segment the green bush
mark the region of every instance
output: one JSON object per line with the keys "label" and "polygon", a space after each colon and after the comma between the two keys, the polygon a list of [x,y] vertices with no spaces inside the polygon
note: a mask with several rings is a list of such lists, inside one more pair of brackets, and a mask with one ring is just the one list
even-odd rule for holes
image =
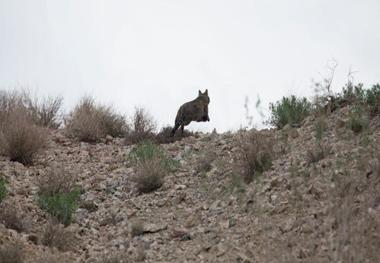
{"label": "green bush", "polygon": [[349,114],[348,127],[355,133],[359,133],[366,128],[367,128],[368,124],[368,119],[362,107],[358,105],[355,105],[351,110]]}
{"label": "green bush", "polygon": [[311,110],[311,103],[305,98],[298,98],[292,94],[290,97],[283,97],[282,100],[275,103],[270,103],[269,107],[271,112],[271,116],[268,123],[280,129],[284,127],[284,126],[288,124],[292,126],[298,126],[301,124],[302,120],[306,118],[310,114]]}
{"label": "green bush", "polygon": [[380,113],[380,84],[375,84],[377,85],[373,85],[371,89],[366,90],[366,94],[365,96],[367,105],[369,106],[369,110],[372,116],[373,115]]}
{"label": "green bush", "polygon": [[78,205],[77,203],[80,195],[80,191],[76,189],[66,193],[56,193],[52,195],[42,194],[38,195],[38,203],[40,207],[56,218],[60,222],[66,226],[70,224],[72,220],[72,215],[75,211]]}
{"label": "green bush", "polygon": [[0,174],[0,204],[5,197],[7,193],[6,184],[5,178],[3,178]]}
{"label": "green bush", "polygon": [[154,142],[150,140],[148,140],[140,143],[137,147],[132,150],[129,156],[130,160],[134,165],[149,162],[155,159],[158,159],[161,164],[166,170],[170,171],[174,171],[178,168],[179,164],[178,162],[170,158],[168,158],[164,152],[161,147]]}

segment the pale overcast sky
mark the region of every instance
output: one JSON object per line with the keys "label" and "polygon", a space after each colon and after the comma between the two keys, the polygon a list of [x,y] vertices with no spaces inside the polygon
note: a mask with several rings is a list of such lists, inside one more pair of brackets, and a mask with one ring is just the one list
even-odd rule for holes
{"label": "pale overcast sky", "polygon": [[72,108],[82,95],[91,94],[99,101],[112,104],[122,113],[131,114],[135,106],[145,106],[161,124],[172,124],[179,105],[196,97],[199,89],[208,89],[211,101],[209,108],[211,122],[190,125],[189,129],[210,131],[215,127],[220,131],[237,128],[245,124],[244,105],[245,96],[250,96],[250,109],[254,109],[254,101],[259,94],[264,105],[291,93],[308,96],[312,95],[311,78],[319,79],[329,61],[334,58],[339,64],[334,82],[336,91],[343,85],[350,67],[356,72],[355,79],[369,85],[380,81],[380,0],[374,0],[214,0],[133,0],[64,0],[0,0],[0,88],[26,87],[35,90],[40,94],[63,95],[66,109]]}

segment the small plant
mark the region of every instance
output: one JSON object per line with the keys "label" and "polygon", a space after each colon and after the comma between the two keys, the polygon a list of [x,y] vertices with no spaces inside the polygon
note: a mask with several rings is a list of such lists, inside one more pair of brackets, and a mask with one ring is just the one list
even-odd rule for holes
{"label": "small plant", "polygon": [[312,148],[307,150],[307,160],[309,164],[314,163],[316,163],[323,159],[330,153],[331,149],[330,145],[319,143],[318,142],[316,146]]}
{"label": "small plant", "polygon": [[132,237],[138,236],[143,234],[144,232],[144,225],[142,221],[138,220],[137,220],[131,223],[131,233]]}
{"label": "small plant", "polygon": [[27,219],[23,217],[23,215],[19,213],[14,204],[12,204],[8,202],[5,202],[0,205],[0,223],[4,224],[6,228],[15,230],[18,232],[22,232],[27,230],[28,229],[28,225],[26,220]]}
{"label": "small plant", "polygon": [[348,123],[347,123],[349,128],[355,133],[359,133],[365,129],[366,129],[368,125],[368,121],[367,117],[364,112],[362,107],[361,107],[357,105],[350,111],[349,118]]}
{"label": "small plant", "polygon": [[145,140],[153,140],[155,136],[156,125],[154,120],[152,116],[143,108],[136,108],[133,116],[131,125],[131,130],[127,133],[126,138],[126,143],[129,144],[135,144],[141,142]]}
{"label": "small plant", "polygon": [[9,112],[4,120],[0,129],[0,148],[2,154],[9,157],[11,161],[16,161],[26,165],[31,164],[35,154],[45,147],[47,140],[45,129],[37,126],[29,119],[26,111],[22,107],[16,108]]}
{"label": "small plant", "polygon": [[197,164],[196,168],[196,172],[199,173],[205,173],[209,172],[212,168],[212,163],[216,158],[216,153],[211,151],[206,151],[205,153],[204,151],[202,158],[200,158]]}
{"label": "small plant", "polygon": [[76,178],[70,173],[64,167],[60,165],[54,164],[52,168],[49,169],[37,179],[37,184],[39,189],[39,193],[50,196],[54,195],[54,194],[62,192],[67,193],[71,191],[75,188]]}
{"label": "small plant", "polygon": [[151,192],[161,187],[163,183],[163,179],[165,175],[173,169],[173,162],[171,159],[167,158],[163,151],[159,147],[159,146],[150,141],[146,141],[141,143],[131,152],[130,157],[130,161],[134,164],[135,168],[135,175],[133,179],[139,192],[144,193]]}
{"label": "small plant", "polygon": [[78,139],[81,141],[90,142],[97,142],[109,135],[115,137],[123,137],[126,133],[128,128],[125,119],[125,117],[114,112],[113,108],[94,103],[94,99],[90,97],[84,97],[70,114],[66,121],[66,130],[69,135]]}
{"label": "small plant", "polygon": [[5,178],[0,174],[0,204],[4,198],[5,198],[7,193],[6,182]]}
{"label": "small plant", "polygon": [[51,170],[41,178],[39,180],[38,204],[41,208],[45,210],[57,219],[66,226],[70,224],[72,220],[72,214],[77,209],[80,192],[78,188],[74,184],[74,180],[71,174],[67,173],[64,168],[55,167],[57,168]]}
{"label": "small plant", "polygon": [[45,210],[53,216],[57,218],[59,222],[63,223],[66,226],[70,224],[72,220],[72,215],[75,211],[77,207],[77,202],[79,198],[80,194],[79,190],[73,190],[67,193],[57,193],[50,195],[40,194],[38,198],[38,203],[41,208]]}
{"label": "small plant", "polygon": [[318,142],[320,142],[322,139],[325,132],[327,128],[327,124],[326,120],[322,117],[321,117],[317,119],[315,123],[315,136]]}
{"label": "small plant", "polygon": [[254,177],[269,169],[272,165],[272,161],[274,153],[273,148],[273,141],[269,135],[253,131],[241,136],[238,146],[240,150],[240,159],[242,162],[243,172],[245,180],[248,183],[252,181]]}
{"label": "small plant", "polygon": [[371,89],[366,90],[366,102],[369,107],[369,111],[372,116],[376,115],[376,114],[380,113],[380,84],[375,84],[377,85],[373,85]]}
{"label": "small plant", "polygon": [[50,247],[54,247],[61,251],[68,251],[72,249],[74,247],[75,243],[75,237],[74,233],[71,232],[66,229],[60,224],[58,224],[52,221],[51,221],[46,224],[46,225],[41,236],[41,244]]}
{"label": "small plant", "polygon": [[24,252],[22,247],[19,244],[11,243],[0,245],[0,262],[3,263],[23,263],[25,258]]}
{"label": "small plant", "polygon": [[280,129],[284,127],[284,126],[288,124],[292,126],[300,126],[302,121],[311,113],[311,103],[305,98],[298,98],[293,95],[289,97],[283,97],[282,100],[275,103],[271,103],[269,106],[271,113],[270,119],[268,123]]}
{"label": "small plant", "polygon": [[159,133],[155,136],[155,141],[156,141],[160,144],[173,143],[173,142],[181,140],[183,138],[191,136],[194,136],[194,133],[190,132],[191,131],[184,130],[183,134],[177,133],[172,136],[171,133],[173,129],[173,127],[169,126],[165,126],[167,127],[163,127]]}

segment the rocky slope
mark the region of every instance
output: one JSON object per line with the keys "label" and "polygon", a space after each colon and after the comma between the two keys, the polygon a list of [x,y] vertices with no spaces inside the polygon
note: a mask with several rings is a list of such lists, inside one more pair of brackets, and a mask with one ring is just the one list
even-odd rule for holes
{"label": "rocky slope", "polygon": [[[48,148],[40,154],[32,166],[27,167],[0,157],[0,168],[8,183],[8,195],[3,202],[12,204],[28,223],[26,228],[20,232],[8,228],[0,222],[0,245],[16,241],[20,243],[26,256],[26,262],[242,262],[376,262],[379,258],[376,250],[380,247],[380,173],[379,168],[380,116],[373,118],[364,132],[357,134],[346,128],[348,109],[344,108],[326,118],[327,127],[321,142],[325,150],[323,156],[315,160],[309,156],[317,149],[316,128],[316,119],[310,116],[300,128],[285,127],[282,131],[270,130],[260,132],[272,135],[275,152],[271,168],[255,178],[249,185],[245,183],[239,173],[241,166],[239,145],[241,136],[251,131],[220,134],[198,134],[161,147],[180,164],[176,171],[167,175],[163,186],[153,193],[138,194],[131,179],[135,171],[126,157],[134,146],[126,146],[121,139],[108,138],[104,143],[92,144],[75,141],[64,136],[62,131],[51,131]],[[77,179],[82,191],[80,206],[75,212],[74,221],[67,229],[75,234],[75,243],[70,251],[64,252],[44,246],[38,241],[50,216],[36,205],[37,179],[49,168],[57,164],[63,165]],[[133,234],[140,227],[140,233]]]}

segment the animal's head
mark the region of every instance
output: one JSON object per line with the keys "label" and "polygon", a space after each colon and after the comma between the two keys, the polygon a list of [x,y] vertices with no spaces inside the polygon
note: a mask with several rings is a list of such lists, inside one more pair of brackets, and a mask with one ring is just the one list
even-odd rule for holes
{"label": "animal's head", "polygon": [[198,99],[199,99],[207,103],[208,105],[210,101],[210,99],[208,95],[208,91],[207,88],[203,94],[199,89],[198,95]]}

